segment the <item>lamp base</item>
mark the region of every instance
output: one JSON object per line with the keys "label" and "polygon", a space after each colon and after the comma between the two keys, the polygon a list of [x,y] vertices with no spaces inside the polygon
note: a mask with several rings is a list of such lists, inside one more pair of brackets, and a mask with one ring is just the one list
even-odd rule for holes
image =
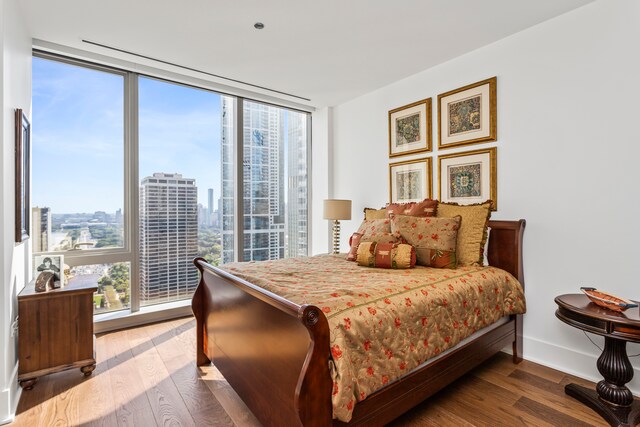
{"label": "lamp base", "polygon": [[334,220],[333,223],[333,254],[339,254],[340,244],[340,224],[339,220]]}

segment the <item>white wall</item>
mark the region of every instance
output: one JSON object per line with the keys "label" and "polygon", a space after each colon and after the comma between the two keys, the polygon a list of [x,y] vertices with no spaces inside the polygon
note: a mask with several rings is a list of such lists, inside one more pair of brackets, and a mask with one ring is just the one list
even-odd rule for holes
{"label": "white wall", "polygon": [[[389,110],[431,96],[436,107],[437,94],[493,76],[498,76],[498,143],[475,145],[445,152],[462,151],[490,146],[498,146],[498,188],[499,210],[492,217],[499,219],[527,219],[524,255],[528,311],[525,317],[525,358],[591,379],[599,378],[595,363],[599,353],[581,332],[555,319],[554,295],[578,292],[581,285],[591,285],[640,301],[640,225],[639,176],[640,143],[637,126],[640,116],[638,73],[640,61],[637,51],[640,38],[640,2],[633,0],[601,0],[336,107],[333,116],[333,181],[341,197],[353,199],[355,220],[343,222],[343,251],[348,236],[358,227],[363,207],[382,207],[388,200],[388,142],[387,115]],[[635,394],[640,394],[640,359],[636,358],[631,360],[636,370],[634,380],[630,385]],[[390,67],[401,61],[390,52],[380,52],[380,67]],[[437,155],[431,154],[434,160],[434,188],[437,189]],[[434,108],[434,140],[437,146],[437,108]],[[640,353],[640,346],[632,344],[628,347],[629,354]]]}
{"label": "white wall", "polygon": [[310,255],[329,252],[329,240],[328,233],[329,221],[323,219],[323,200],[334,196],[332,187],[333,183],[332,164],[328,161],[332,156],[331,150],[333,125],[332,118],[333,112],[331,106],[315,110],[312,114],[312,140],[311,163],[311,218],[309,222],[311,237]]}
{"label": "white wall", "polygon": [[15,207],[14,194],[14,108],[22,108],[29,118],[31,114],[31,39],[25,25],[22,13],[19,9],[19,0],[1,0],[0,5],[0,96],[2,103],[2,112],[0,116],[0,136],[2,143],[0,154],[0,175],[2,179],[0,183],[0,268],[0,424],[11,421],[20,394],[17,379],[17,338],[11,336],[10,326],[17,315],[17,301],[16,296],[23,287],[29,266],[28,255],[28,244],[14,244],[14,211]]}

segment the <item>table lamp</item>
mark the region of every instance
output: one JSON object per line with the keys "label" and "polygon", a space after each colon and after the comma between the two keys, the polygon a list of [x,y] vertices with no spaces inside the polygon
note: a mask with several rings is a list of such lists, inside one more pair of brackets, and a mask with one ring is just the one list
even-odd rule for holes
{"label": "table lamp", "polygon": [[328,199],[324,201],[324,206],[323,215],[324,219],[333,220],[333,253],[338,255],[340,244],[340,220],[351,220],[351,212],[352,200]]}

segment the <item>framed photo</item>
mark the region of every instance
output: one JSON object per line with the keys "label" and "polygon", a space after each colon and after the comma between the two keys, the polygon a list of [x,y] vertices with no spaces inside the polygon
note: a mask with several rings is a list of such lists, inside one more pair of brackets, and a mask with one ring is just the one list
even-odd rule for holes
{"label": "framed photo", "polygon": [[21,109],[16,109],[15,112],[15,213],[15,242],[21,243],[29,238],[30,220],[30,202],[29,198],[30,190],[30,124],[26,116]]}
{"label": "framed photo", "polygon": [[497,210],[497,147],[444,155],[438,157],[439,195],[439,200],[443,202],[454,202],[464,205],[482,203],[490,199],[494,202],[492,210]]}
{"label": "framed photo", "polygon": [[497,102],[496,98],[497,88],[497,77],[491,78],[438,95],[438,148],[442,149],[464,145],[497,140]]}
{"label": "framed photo", "polygon": [[40,275],[53,275],[53,289],[64,287],[64,255],[36,255],[34,258],[34,267],[33,277],[37,282]]}
{"label": "framed photo", "polygon": [[393,157],[422,152],[429,152],[432,148],[432,125],[431,121],[432,111],[432,100],[429,98],[389,111],[389,157]]}
{"label": "framed photo", "polygon": [[390,196],[390,203],[398,202],[402,203],[422,201],[427,198],[432,198],[432,158],[420,159],[389,164]]}

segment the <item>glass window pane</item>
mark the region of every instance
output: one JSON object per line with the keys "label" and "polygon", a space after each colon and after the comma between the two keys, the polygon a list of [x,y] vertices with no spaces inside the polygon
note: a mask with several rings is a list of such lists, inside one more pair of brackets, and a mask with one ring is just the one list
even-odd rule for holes
{"label": "glass window pane", "polygon": [[[272,259],[307,255],[307,114],[245,100],[243,112],[243,136],[244,183],[245,247],[245,261]],[[251,246],[247,246],[246,234],[252,235]]]}
{"label": "glass window pane", "polygon": [[97,286],[98,290],[94,295],[94,314],[130,309],[130,263],[116,263],[114,264],[103,264],[87,265],[72,267],[69,272],[71,277],[68,282],[69,285],[89,284]]}
{"label": "glass window pane", "polygon": [[[225,197],[221,198],[223,181],[233,183],[233,174],[223,174],[222,164],[227,160],[234,161],[223,149],[223,130],[226,126],[222,107],[224,98],[215,93],[149,78],[139,77],[139,127],[140,225],[140,284],[141,306],[190,298],[198,283],[198,274],[192,263],[193,258],[200,256],[217,266],[222,260],[223,245],[220,222],[227,223],[227,217],[232,215],[233,205]],[[228,246],[224,249],[233,256],[233,248]]]}
{"label": "glass window pane", "polygon": [[80,249],[123,247],[124,163],[124,76],[38,57],[33,57],[33,74],[32,215],[33,249],[34,253]]}

